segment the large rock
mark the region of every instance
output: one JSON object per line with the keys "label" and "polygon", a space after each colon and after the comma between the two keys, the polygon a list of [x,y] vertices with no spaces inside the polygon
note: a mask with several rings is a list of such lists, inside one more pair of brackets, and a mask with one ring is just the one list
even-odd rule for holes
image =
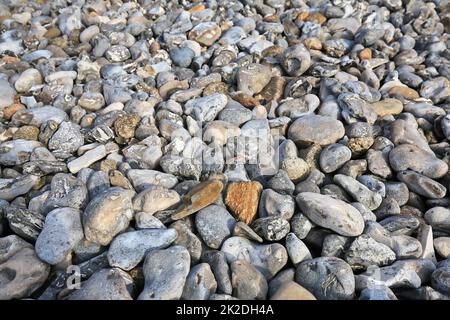
{"label": "large rock", "polygon": [[355,290],[355,279],[351,267],[344,261],[335,257],[321,257],[310,260],[307,260],[299,264],[296,270],[295,278],[296,282],[312,293],[317,299],[324,300],[348,300],[353,298]]}
{"label": "large rock", "polygon": [[19,299],[27,297],[43,285],[49,275],[50,269],[49,265],[41,261],[37,256],[32,245],[23,240],[19,237],[15,235],[11,235],[0,239],[0,300],[13,299]]}
{"label": "large rock", "polygon": [[52,265],[55,265],[63,261],[74,248],[84,237],[79,210],[71,208],[58,208],[48,213],[46,217],[42,231],[39,235],[36,242],[36,252],[40,259]]}
{"label": "large rock", "polygon": [[235,236],[228,239],[222,245],[221,251],[225,253],[228,263],[231,263],[239,259],[245,260],[254,266],[268,279],[272,278],[278,271],[282,269],[287,262],[288,258],[286,249],[280,244],[276,243],[268,245],[262,245],[254,243],[245,238]]}
{"label": "large rock", "polygon": [[178,246],[174,246],[167,249],[150,251],[146,258],[143,267],[143,271],[145,279],[145,285],[144,289],[137,299],[141,300],[178,300],[182,296],[183,290],[190,267],[190,258],[189,253],[184,247]]}
{"label": "large rock", "polygon": [[133,290],[133,280],[127,273],[117,268],[113,268],[109,269],[102,269],[95,273],[86,281],[81,284],[81,288],[75,291],[65,298],[68,300],[131,300],[133,299],[129,292]]}
{"label": "large rock", "polygon": [[304,214],[313,222],[318,225],[332,230],[344,236],[358,236],[363,232],[364,226],[364,219],[357,209],[341,200],[335,199],[329,196],[309,192],[299,193],[296,199],[297,203]]}
{"label": "large rock", "polygon": [[155,249],[162,249],[168,247],[177,237],[177,231],[174,229],[168,228],[170,229],[145,229],[136,231],[126,232],[119,235],[112,241],[108,251],[108,258],[109,264],[113,267],[118,267],[124,270],[130,270],[140,263],[148,252]]}
{"label": "large rock", "polygon": [[108,245],[116,235],[127,228],[133,216],[132,201],[133,192],[117,187],[113,187],[104,191],[89,202],[84,212],[83,221],[85,236],[89,241],[103,245]]}
{"label": "large rock", "polygon": [[391,166],[395,171],[412,170],[433,179],[439,178],[446,174],[448,170],[448,165],[443,161],[439,159],[433,154],[422,149],[415,145],[409,144],[403,144],[396,147],[389,152],[389,161]]}
{"label": "large rock", "polygon": [[313,144],[326,145],[334,143],[343,137],[345,133],[344,125],[339,121],[330,117],[311,114],[299,118],[290,125],[288,132],[288,138],[292,140],[297,144],[303,146]]}

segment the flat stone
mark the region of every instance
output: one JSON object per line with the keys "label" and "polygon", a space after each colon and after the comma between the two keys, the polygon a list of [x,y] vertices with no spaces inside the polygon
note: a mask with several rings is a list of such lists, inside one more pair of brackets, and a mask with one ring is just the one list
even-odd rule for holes
{"label": "flat stone", "polygon": [[434,239],[434,247],[439,256],[444,257],[442,258],[449,259],[450,257],[450,237],[439,237]]}
{"label": "flat stone", "polygon": [[344,127],[341,122],[330,117],[311,114],[312,115],[306,115],[295,120],[290,126],[288,132],[288,138],[292,140],[299,145],[308,145],[312,144],[327,145],[335,142],[343,137],[345,133]]}
{"label": "flat stone", "polygon": [[168,228],[170,229],[145,229],[136,231],[126,232],[119,235],[112,241],[108,251],[108,259],[110,266],[119,268],[127,271],[132,269],[140,263],[149,251],[157,249],[163,249],[169,246],[177,237],[177,233],[175,229]]}

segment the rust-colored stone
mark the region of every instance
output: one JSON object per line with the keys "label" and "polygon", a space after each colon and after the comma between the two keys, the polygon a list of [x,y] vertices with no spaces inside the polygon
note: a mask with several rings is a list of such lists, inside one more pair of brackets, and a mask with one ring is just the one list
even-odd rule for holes
{"label": "rust-colored stone", "polygon": [[237,101],[238,102],[244,106],[250,108],[260,105],[260,104],[259,100],[253,97],[242,92],[236,92],[236,93],[232,95],[233,100]]}
{"label": "rust-colored stone", "polygon": [[267,22],[278,22],[279,20],[279,16],[275,14],[270,14],[272,15],[268,15],[263,18],[264,21]]}
{"label": "rust-colored stone", "polygon": [[244,223],[249,224],[253,221],[257,213],[259,201],[260,194],[263,188],[261,184],[256,181],[252,181],[248,182],[244,181],[245,182],[233,182],[228,185],[227,192],[225,202],[228,207],[232,212],[237,219],[244,222]]}
{"label": "rust-colored stone", "polygon": [[321,13],[317,12],[315,13],[311,13],[307,16],[305,20],[311,22],[317,23],[321,25],[327,20],[325,16]]}
{"label": "rust-colored stone", "polygon": [[413,100],[419,98],[419,95],[417,91],[408,87],[400,86],[395,86],[389,90],[389,94],[392,96],[393,95],[399,95],[406,99],[411,100]]}
{"label": "rust-colored stone", "polygon": [[196,5],[192,7],[187,11],[192,14],[193,13],[200,12],[204,10],[205,10],[205,6],[203,4],[200,4]]}
{"label": "rust-colored stone", "polygon": [[2,57],[2,61],[6,64],[19,63],[20,61],[20,59],[16,57],[6,55]]}
{"label": "rust-colored stone", "polygon": [[304,40],[304,44],[307,48],[315,50],[321,50],[322,48],[322,44],[320,40],[318,38],[312,37],[313,38],[308,38]]}
{"label": "rust-colored stone", "polygon": [[17,111],[25,109],[25,105],[19,103],[15,103],[11,105],[4,108],[3,111],[3,118],[6,120],[11,120],[12,117]]}
{"label": "rust-colored stone", "polygon": [[366,48],[362,50],[359,53],[359,58],[362,60],[368,60],[372,59],[372,50],[370,48]]}

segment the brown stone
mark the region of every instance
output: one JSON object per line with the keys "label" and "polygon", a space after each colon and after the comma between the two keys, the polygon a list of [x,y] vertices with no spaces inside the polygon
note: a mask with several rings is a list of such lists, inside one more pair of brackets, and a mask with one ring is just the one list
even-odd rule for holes
{"label": "brown stone", "polygon": [[13,138],[14,140],[19,139],[32,140],[36,141],[38,140],[39,132],[40,132],[39,128],[33,126],[29,126],[27,125],[25,126],[19,127],[17,131],[14,133]]}
{"label": "brown stone", "polygon": [[61,32],[58,28],[53,26],[54,27],[49,28],[44,35],[45,38],[47,39],[51,39],[59,37],[61,34]]}
{"label": "brown stone", "polygon": [[149,49],[150,53],[155,54],[161,49],[159,42],[155,41],[154,40],[151,44]]}
{"label": "brown stone", "polygon": [[187,194],[183,196],[181,205],[172,212],[171,220],[178,220],[190,215],[198,211],[215,202],[219,197],[223,189],[223,184],[221,180],[212,179],[203,182],[193,187]]}
{"label": "brown stone", "polygon": [[273,100],[278,101],[282,99],[284,95],[285,81],[283,77],[281,77],[275,76],[277,77],[272,77],[268,85],[266,85],[262,91],[255,98],[267,101],[271,101]]}
{"label": "brown stone", "polygon": [[114,123],[114,127],[116,134],[120,137],[124,139],[129,139],[133,137],[134,137],[135,129],[137,125],[138,125],[140,121],[140,117],[136,114],[128,114],[118,118]]}
{"label": "brown stone", "polygon": [[236,93],[232,95],[233,100],[237,101],[238,102],[244,106],[250,108],[260,105],[260,104],[259,100],[253,97],[242,92],[236,92]]}
{"label": "brown stone", "polygon": [[188,10],[188,12],[192,14],[193,13],[200,12],[204,10],[205,10],[205,6],[202,4],[197,4],[199,5],[195,5]]}
{"label": "brown stone", "polygon": [[395,115],[400,114],[403,110],[403,104],[400,100],[391,98],[390,98],[375,102],[371,104],[372,109],[379,115],[377,116],[383,117],[387,115]]}
{"label": "brown stone", "polygon": [[6,64],[9,64],[16,63],[20,62],[20,59],[16,57],[6,55],[4,56],[3,56],[1,60]]}
{"label": "brown stone", "polygon": [[273,45],[263,50],[261,54],[262,54],[263,57],[274,57],[279,55],[283,53],[285,49],[282,47],[277,45]]}
{"label": "brown stone", "polygon": [[352,153],[356,155],[362,154],[370,148],[374,142],[374,138],[370,137],[360,137],[358,138],[350,138],[348,142],[348,146]]}
{"label": "brown stone", "polygon": [[310,12],[304,11],[301,12],[297,15],[296,20],[298,22],[302,21],[306,21],[307,17],[308,19],[309,13]]}
{"label": "brown stone", "polygon": [[270,300],[316,300],[313,294],[295,282],[293,281],[288,281],[281,285],[277,291],[273,295]]}
{"label": "brown stone", "polygon": [[212,22],[204,22],[197,25],[189,32],[188,37],[191,40],[193,40],[204,46],[209,46],[213,44],[220,36],[222,32],[221,27],[216,24]]}
{"label": "brown stone", "polygon": [[326,21],[326,17],[321,13],[319,12],[315,12],[317,13],[312,13],[307,16],[305,20],[311,22],[317,23],[321,25]]}
{"label": "brown stone", "polygon": [[372,52],[370,48],[366,48],[364,49],[359,52],[359,56],[361,60],[368,60],[372,59]]}
{"label": "brown stone", "polygon": [[262,19],[266,22],[278,22],[279,20],[279,16],[275,14],[271,14],[271,15],[266,16]]}
{"label": "brown stone", "polygon": [[111,185],[112,186],[120,187],[125,189],[129,189],[131,190],[133,189],[132,185],[128,179],[118,170],[113,170],[109,172],[109,177]]}
{"label": "brown stone", "polygon": [[212,82],[205,87],[203,91],[203,96],[207,96],[212,94],[217,93],[227,94],[228,92],[228,87],[225,83],[221,82]]}
{"label": "brown stone", "polygon": [[26,109],[25,106],[19,103],[15,103],[3,109],[3,118],[6,120],[11,120],[12,117],[17,111]]}
{"label": "brown stone", "polygon": [[178,90],[188,89],[189,88],[189,84],[187,80],[181,80],[183,81],[178,80],[174,80],[166,83],[159,88],[159,95],[164,99],[166,98],[173,93]]}
{"label": "brown stone", "polygon": [[308,38],[304,40],[304,44],[307,48],[315,50],[321,50],[322,48],[322,44],[320,40],[318,38],[312,37],[313,38]]}
{"label": "brown stone", "polygon": [[251,223],[256,216],[258,207],[260,194],[263,188],[261,184],[256,181],[245,182],[233,182],[228,185],[227,192],[225,202],[226,204],[238,220],[245,222],[247,224]]}
{"label": "brown stone", "polygon": [[395,86],[390,89],[389,92],[390,95],[399,95],[406,99],[411,100],[419,98],[419,95],[417,91],[408,87],[400,86]]}

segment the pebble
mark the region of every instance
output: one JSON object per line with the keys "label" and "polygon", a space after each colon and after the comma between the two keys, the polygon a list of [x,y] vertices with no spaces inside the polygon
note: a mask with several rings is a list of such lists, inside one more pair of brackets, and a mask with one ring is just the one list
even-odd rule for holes
{"label": "pebble", "polygon": [[232,284],[233,290],[233,296],[235,296],[239,299],[246,300],[265,300],[268,290],[268,285],[266,280],[263,274],[259,271],[251,264],[245,260],[235,260],[230,264]]}
{"label": "pebble", "polygon": [[347,300],[352,299],[355,293],[355,278],[349,265],[344,261],[335,257],[321,257],[304,261],[298,265],[295,275],[295,281],[314,295],[318,300]]}
{"label": "pebble", "polygon": [[251,225],[252,229],[261,237],[268,241],[278,241],[284,238],[290,230],[289,222],[281,217],[273,216],[261,218],[255,220]]}
{"label": "pebble", "polygon": [[27,297],[41,287],[46,280],[50,272],[50,266],[38,258],[32,245],[15,235],[10,235],[0,239],[0,247],[4,248],[0,254],[0,273],[2,280],[0,283],[0,299],[4,300],[17,299],[21,299]]}
{"label": "pebble", "polygon": [[20,93],[24,93],[29,91],[35,86],[42,84],[43,79],[40,73],[37,69],[33,69],[31,68],[26,70],[19,76],[14,85],[16,90]]}
{"label": "pebble", "polygon": [[66,257],[70,254],[78,242],[82,240],[84,236],[81,222],[80,213],[78,210],[71,208],[58,208],[48,213],[46,216],[43,228],[36,241],[36,253],[40,259],[49,264],[54,265],[63,262]]}
{"label": "pebble", "polygon": [[187,277],[181,298],[184,300],[208,300],[211,295],[215,294],[217,287],[217,283],[211,270],[209,264],[205,263],[200,263],[193,267],[190,271]]}
{"label": "pebble", "polygon": [[296,202],[304,214],[313,222],[318,225],[332,230],[344,236],[357,236],[361,234],[364,228],[364,221],[361,215],[357,209],[341,200],[335,199],[330,196],[307,192],[299,194],[296,198]]}
{"label": "pebble", "polygon": [[350,264],[354,269],[367,268],[374,265],[381,266],[388,265],[394,262],[396,258],[395,253],[387,246],[374,240],[366,235],[361,235],[353,241],[348,249],[345,254],[345,258],[346,262]]}
{"label": "pebble", "polygon": [[140,300],[176,300],[181,298],[186,280],[189,273],[190,265],[190,258],[189,253],[183,246],[173,246],[169,248],[161,250],[154,250],[148,253],[145,259],[143,267],[143,271],[145,279],[145,286],[138,298]]}
{"label": "pebble", "polygon": [[236,222],[232,215],[224,208],[216,205],[211,205],[200,210],[195,217],[195,225],[201,237],[208,247],[214,249],[218,249],[222,246],[223,241],[230,237]]}
{"label": "pebble", "polygon": [[169,246],[177,237],[177,233],[175,229],[168,228],[170,229],[146,229],[122,233],[113,239],[108,251],[108,261],[110,266],[119,268],[127,271],[132,269],[138,265],[149,251],[157,249],[163,249]]}
{"label": "pebble", "polygon": [[341,144],[330,144],[321,151],[319,161],[321,170],[326,173],[334,172],[343,166],[347,162],[351,159],[352,154],[351,150],[347,147]]}
{"label": "pebble", "polygon": [[341,174],[338,174],[334,176],[333,180],[343,188],[347,193],[353,197],[353,199],[366,206],[369,210],[373,210],[379,207],[382,201],[382,197],[378,193],[374,192],[369,189],[364,185],[355,179]]}
{"label": "pebble", "polygon": [[316,300],[313,294],[295,282],[293,281],[288,281],[280,286],[280,288],[271,296],[270,300]]}
{"label": "pebble", "polygon": [[439,256],[444,257],[442,258],[449,259],[450,257],[450,237],[439,237],[434,239],[434,247]]}
{"label": "pebble", "polygon": [[300,263],[305,260],[312,259],[312,256],[307,246],[293,233],[288,233],[286,236],[286,248],[290,259],[292,263],[296,266]]}
{"label": "pebble", "polygon": [[441,184],[425,176],[409,170],[405,170],[398,173],[397,178],[408,186],[408,189],[418,194],[428,198],[435,199],[439,199],[444,197],[447,191],[447,189]]}
{"label": "pebble", "polygon": [[287,262],[288,257],[286,249],[282,245],[277,243],[264,245],[261,245],[254,243],[247,239],[235,236],[227,239],[222,246],[221,251],[225,253],[228,263],[231,263],[239,259],[243,259],[250,263],[263,273],[265,277],[269,279],[273,277],[276,273],[282,269]]}
{"label": "pebble", "polygon": [[132,192],[118,187],[112,187],[104,191],[91,200],[86,207],[83,217],[83,224],[86,240],[103,245],[108,245],[116,235],[127,228],[133,216],[132,197]]}
{"label": "pebble", "polygon": [[83,283],[80,289],[76,290],[65,299],[69,300],[133,300],[128,288],[129,284],[132,280],[130,276],[118,268],[106,268],[98,271],[91,276],[87,281]]}
{"label": "pebble", "polygon": [[275,216],[279,216],[287,220],[290,220],[294,214],[295,210],[295,202],[292,196],[288,195],[284,195],[276,192],[271,189],[264,189],[261,194],[258,213],[260,217]]}
{"label": "pebble", "polygon": [[343,137],[345,133],[344,127],[341,122],[330,117],[317,115],[306,115],[295,120],[290,126],[288,132],[288,138],[294,141],[298,145],[306,145],[315,144],[326,145],[334,143]]}

